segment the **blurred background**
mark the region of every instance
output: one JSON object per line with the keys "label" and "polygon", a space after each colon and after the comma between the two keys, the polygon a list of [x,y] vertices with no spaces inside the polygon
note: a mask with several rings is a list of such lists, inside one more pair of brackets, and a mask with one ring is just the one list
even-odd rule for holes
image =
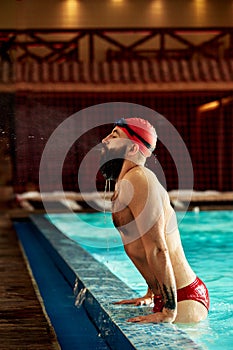
{"label": "blurred background", "polygon": [[[233,191],[233,139],[233,0],[45,0],[9,0],[0,2],[0,182],[2,198],[13,198],[14,194],[39,189],[39,164],[46,142],[57,126],[72,114],[92,105],[109,102],[128,102],[143,105],[159,112],[175,126],[186,144],[192,160],[194,172],[194,190]],[[67,155],[63,169],[63,186],[66,191],[79,191],[77,176],[80,162],[93,144],[94,139],[97,144],[112,126],[105,126],[90,131],[77,140]],[[164,145],[159,142],[156,154],[165,174],[168,191],[179,188],[175,165]],[[94,170],[90,167],[87,171],[85,191],[94,191],[88,180]],[[97,175],[97,189],[104,190],[104,179]],[[56,191],[57,183],[48,184],[48,191]]]}

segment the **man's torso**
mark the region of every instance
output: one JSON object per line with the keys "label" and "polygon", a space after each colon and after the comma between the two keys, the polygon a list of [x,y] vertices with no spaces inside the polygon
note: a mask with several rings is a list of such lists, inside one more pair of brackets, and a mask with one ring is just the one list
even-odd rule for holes
{"label": "man's torso", "polygon": [[[186,259],[181,242],[176,220],[176,216],[174,211],[170,204],[168,195],[164,188],[162,187],[157,178],[150,170],[144,168],[142,175],[147,177],[148,186],[148,209],[145,211],[150,211],[149,216],[153,219],[149,226],[156,225],[159,221],[163,227],[165,237],[168,248],[171,261],[176,280],[177,288],[181,288],[191,283],[195,278],[195,273],[193,272]],[[124,205],[121,201],[121,186],[117,186],[112,199],[113,204],[112,209],[112,216],[114,224],[120,233],[124,244],[128,244],[141,238],[139,237],[146,232],[139,232],[137,223],[128,205]],[[135,186],[134,190],[137,191],[137,187]],[[148,226],[148,219],[144,219],[146,220]]]}

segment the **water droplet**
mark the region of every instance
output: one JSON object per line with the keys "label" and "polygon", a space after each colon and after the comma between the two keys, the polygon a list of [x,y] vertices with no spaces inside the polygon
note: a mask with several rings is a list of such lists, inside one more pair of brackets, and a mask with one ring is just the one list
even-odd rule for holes
{"label": "water droplet", "polygon": [[74,295],[76,296],[78,293],[78,282],[79,282],[77,278],[76,279],[75,284],[73,290]]}
{"label": "water droplet", "polygon": [[75,306],[78,308],[80,308],[85,299],[86,290],[87,290],[86,288],[82,288],[77,295],[75,302]]}

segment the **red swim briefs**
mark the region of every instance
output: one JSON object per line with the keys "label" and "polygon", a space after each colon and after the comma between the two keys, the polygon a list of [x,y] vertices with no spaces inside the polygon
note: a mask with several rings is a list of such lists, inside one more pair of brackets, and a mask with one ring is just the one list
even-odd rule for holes
{"label": "red swim briefs", "polygon": [[[177,300],[178,302],[186,300],[192,300],[197,301],[201,303],[209,310],[210,303],[208,291],[204,283],[197,277],[196,278],[190,285],[189,285],[183,288],[177,290]],[[154,303],[153,312],[161,312],[164,306],[163,300],[161,295],[158,295],[154,296]]]}

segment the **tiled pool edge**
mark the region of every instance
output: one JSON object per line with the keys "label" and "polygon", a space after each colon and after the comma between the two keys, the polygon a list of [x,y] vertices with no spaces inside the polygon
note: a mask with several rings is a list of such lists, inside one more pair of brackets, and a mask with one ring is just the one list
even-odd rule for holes
{"label": "tiled pool edge", "polygon": [[78,284],[78,293],[85,288],[85,295],[84,306],[93,321],[112,349],[130,349],[145,350],[153,348],[166,349],[200,349],[202,348],[189,338],[187,334],[178,329],[175,325],[165,324],[146,324],[142,325],[127,323],[126,319],[135,315],[144,313],[149,311],[146,307],[137,308],[130,306],[117,306],[112,303],[115,300],[133,297],[133,291],[123,282],[114,275],[103,265],[98,262],[88,253],[71,240],[65,236],[43,216],[32,215],[31,219],[38,230],[38,237],[52,258],[72,287],[73,287],[77,278]]}

